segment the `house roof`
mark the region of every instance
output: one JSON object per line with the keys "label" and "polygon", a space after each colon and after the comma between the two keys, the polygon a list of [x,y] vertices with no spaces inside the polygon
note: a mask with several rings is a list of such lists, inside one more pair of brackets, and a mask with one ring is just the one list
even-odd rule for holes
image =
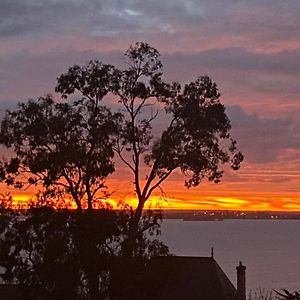
{"label": "house roof", "polygon": [[[147,300],[197,300],[235,300],[238,296],[235,288],[226,275],[217,263],[212,257],[192,257],[170,256],[158,257],[152,260],[148,267],[148,270],[142,280],[143,283],[140,287],[140,299]],[[0,284],[0,299],[18,300],[22,298],[15,285],[10,285]]]}
{"label": "house roof", "polygon": [[159,257],[153,260],[149,267],[148,294],[146,299],[153,299],[192,300],[196,299],[207,300],[234,300],[237,296],[236,289],[217,263],[212,257],[191,257],[170,256],[166,257]]}

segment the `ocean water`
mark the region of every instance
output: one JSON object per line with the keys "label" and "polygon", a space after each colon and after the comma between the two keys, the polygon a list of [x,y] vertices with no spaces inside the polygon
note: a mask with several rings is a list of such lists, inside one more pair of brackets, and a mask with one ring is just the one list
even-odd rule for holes
{"label": "ocean water", "polygon": [[235,286],[236,284],[236,267],[240,260],[246,267],[246,273],[247,291],[263,288],[268,290],[285,288],[291,291],[300,290],[300,220],[236,220],[214,221],[193,221],[171,220],[164,220],[162,226],[162,234],[160,238],[169,246],[171,252],[176,255],[193,256],[210,256],[212,246],[214,249],[214,257],[218,263],[230,279]]}

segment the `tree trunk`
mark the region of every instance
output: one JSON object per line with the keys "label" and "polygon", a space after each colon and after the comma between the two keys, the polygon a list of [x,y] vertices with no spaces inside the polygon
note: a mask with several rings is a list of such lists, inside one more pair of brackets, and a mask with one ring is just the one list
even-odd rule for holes
{"label": "tree trunk", "polygon": [[139,222],[142,216],[143,208],[144,208],[145,200],[143,199],[141,199],[134,213],[132,220],[130,220],[130,224],[128,238],[126,247],[125,251],[125,255],[131,258],[133,257],[135,248],[136,246],[136,242],[139,226]]}

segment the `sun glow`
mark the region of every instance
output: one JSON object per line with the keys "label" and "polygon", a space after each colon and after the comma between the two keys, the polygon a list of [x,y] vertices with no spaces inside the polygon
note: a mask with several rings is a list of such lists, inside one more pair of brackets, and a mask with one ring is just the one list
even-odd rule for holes
{"label": "sun glow", "polygon": [[[177,195],[169,197],[157,195],[151,196],[145,204],[145,209],[180,210],[242,210],[247,211],[251,210],[270,211],[300,211],[300,197],[293,194],[283,195],[252,193],[250,195],[247,193],[243,193],[239,196],[236,192],[233,196],[226,195],[229,193],[223,195],[211,194],[205,194],[202,189],[201,195],[197,192],[180,190]],[[126,195],[128,196],[123,196],[113,195],[106,199],[101,199],[93,206],[98,208],[108,206],[114,209],[121,209],[124,205],[135,208],[138,203],[137,197]],[[11,193],[3,194],[3,198],[7,203],[11,203],[11,206],[15,208],[27,208],[36,201],[36,197],[33,194],[17,192],[19,193]],[[76,208],[75,204],[70,198],[66,197],[64,199],[60,199],[58,204],[57,199],[50,199],[48,204],[60,208]]]}

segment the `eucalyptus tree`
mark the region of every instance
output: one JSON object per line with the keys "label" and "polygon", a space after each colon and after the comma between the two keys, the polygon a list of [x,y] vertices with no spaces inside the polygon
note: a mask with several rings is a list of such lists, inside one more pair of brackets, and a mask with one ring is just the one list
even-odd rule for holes
{"label": "eucalyptus tree", "polygon": [[[207,76],[200,76],[194,81],[184,85],[177,82],[167,83],[163,80],[162,65],[159,52],[154,48],[145,43],[136,43],[125,52],[126,69],[121,70],[113,66],[104,64],[98,61],[92,61],[86,66],[75,65],[59,77],[56,91],[62,93],[64,97],[74,93],[78,92],[91,101],[96,101],[102,96],[101,91],[102,87],[107,87],[118,100],[119,106],[124,116],[119,124],[117,140],[114,150],[133,175],[134,189],[138,202],[131,221],[131,232],[129,240],[129,248],[133,249],[134,239],[139,229],[139,224],[145,204],[155,190],[173,173],[177,170],[181,171],[186,177],[185,184],[188,188],[198,186],[204,178],[217,183],[221,180],[223,173],[222,165],[228,164],[235,170],[239,169],[243,156],[237,148],[235,140],[231,138],[230,132],[231,126],[223,105],[220,101],[220,94],[216,84]],[[162,131],[161,136],[156,136],[153,132],[153,122],[160,111],[164,111],[169,122]],[[149,172],[144,173],[147,167]]]}
{"label": "eucalyptus tree", "polygon": [[20,103],[16,111],[7,111],[1,124],[0,143],[6,147],[12,150],[12,156],[1,163],[0,179],[9,185],[22,189],[26,189],[31,186],[35,186],[41,190],[50,197],[58,197],[61,193],[64,198],[69,198],[75,202],[77,209],[81,210],[86,207],[91,210],[103,195],[105,185],[104,178],[114,171],[114,165],[112,161],[114,140],[112,136],[116,133],[117,127],[114,122],[121,116],[112,114],[109,109],[99,105],[97,101],[92,102],[81,99],[73,103],[55,102],[51,96],[40,98],[36,101],[30,100],[26,103]]}

